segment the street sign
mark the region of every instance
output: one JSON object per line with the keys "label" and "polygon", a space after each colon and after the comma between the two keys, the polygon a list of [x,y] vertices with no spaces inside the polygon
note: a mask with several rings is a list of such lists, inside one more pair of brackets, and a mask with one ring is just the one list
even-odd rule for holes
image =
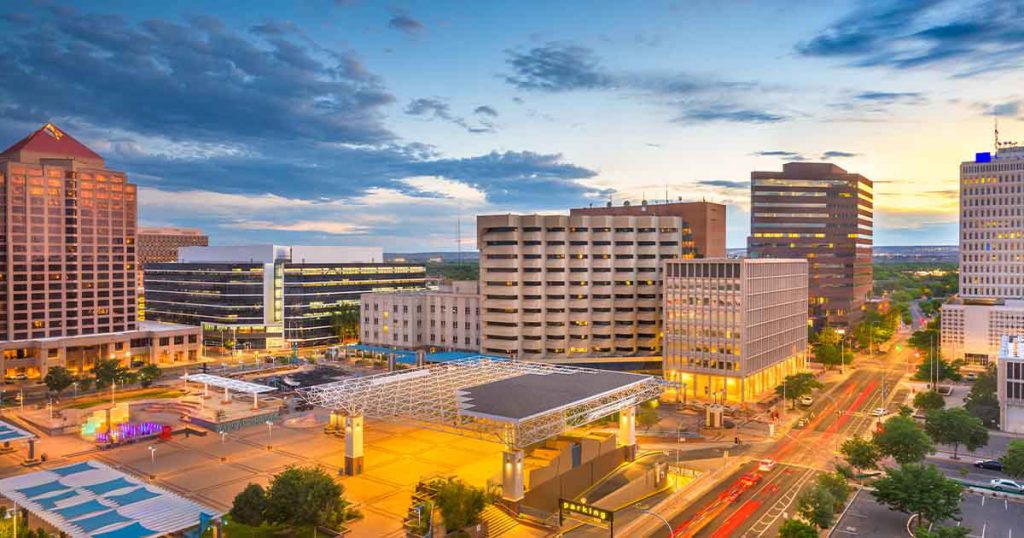
{"label": "street sign", "polygon": [[610,529],[613,528],[614,512],[610,510],[601,509],[584,503],[559,498],[559,512],[560,520],[563,520],[567,517],[578,520],[584,523]]}

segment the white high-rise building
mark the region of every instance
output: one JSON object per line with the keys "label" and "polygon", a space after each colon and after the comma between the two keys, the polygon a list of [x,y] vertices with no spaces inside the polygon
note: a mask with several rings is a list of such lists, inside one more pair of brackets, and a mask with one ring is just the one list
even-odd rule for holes
{"label": "white high-rise building", "polygon": [[1019,434],[1024,433],[1024,338],[1004,336],[1001,340],[997,369],[997,394],[1000,407],[1000,430]]}
{"label": "white high-rise building", "polygon": [[986,366],[998,356],[1001,338],[1005,335],[1024,336],[1024,146],[1002,146],[994,153],[977,153],[975,160],[962,163],[960,169],[960,294],[942,307],[941,344],[943,356],[948,360],[962,359],[969,365]]}

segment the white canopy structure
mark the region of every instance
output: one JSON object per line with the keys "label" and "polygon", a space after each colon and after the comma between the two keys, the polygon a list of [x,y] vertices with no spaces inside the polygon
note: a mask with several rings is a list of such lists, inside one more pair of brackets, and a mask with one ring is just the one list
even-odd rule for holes
{"label": "white canopy structure", "polygon": [[0,442],[5,443],[24,440],[35,439],[36,435],[23,429],[4,421],[0,421]]}
{"label": "white canopy structure", "polygon": [[278,390],[274,387],[210,374],[201,374],[187,374],[182,377],[186,382],[202,383],[204,387],[204,396],[209,386],[224,389],[224,401],[226,402],[230,400],[229,391],[233,391],[253,395],[253,408],[258,408],[258,394],[272,392]]}
{"label": "white canopy structure", "polygon": [[542,363],[519,362],[489,357],[474,357],[410,370],[353,378],[298,390],[300,394],[313,404],[355,415],[383,419],[418,422],[428,428],[433,427],[504,443],[510,448],[523,448],[659,396],[664,387],[662,381],[650,376]]}
{"label": "white canopy structure", "polygon": [[74,538],[145,538],[173,533],[206,524],[223,515],[217,510],[194,502],[96,461],[92,460],[56,468],[12,477],[0,480],[0,494],[14,502],[16,509],[25,509],[63,533]]}

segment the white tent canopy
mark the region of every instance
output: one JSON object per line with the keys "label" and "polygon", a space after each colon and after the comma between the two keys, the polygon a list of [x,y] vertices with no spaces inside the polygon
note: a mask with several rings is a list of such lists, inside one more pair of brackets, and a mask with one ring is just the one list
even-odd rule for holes
{"label": "white tent canopy", "polygon": [[235,379],[209,374],[191,374],[183,376],[184,381],[199,383],[236,392],[251,394],[258,394],[276,391],[276,388],[269,386]]}
{"label": "white tent canopy", "polygon": [[145,538],[173,533],[201,525],[201,520],[209,521],[222,515],[219,511],[194,502],[132,476],[116,470],[98,461],[89,461],[7,478],[0,481],[0,494],[14,502],[17,508],[23,508],[67,535],[76,538]]}

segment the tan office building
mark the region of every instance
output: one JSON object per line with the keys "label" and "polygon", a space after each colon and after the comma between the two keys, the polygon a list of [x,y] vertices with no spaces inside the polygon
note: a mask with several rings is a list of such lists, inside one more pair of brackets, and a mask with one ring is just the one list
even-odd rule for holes
{"label": "tan office building", "polygon": [[565,361],[569,359],[634,356],[661,356],[661,269],[664,261],[694,255],[691,250],[684,253],[684,222],[680,217],[574,215],[490,215],[477,217],[478,248],[480,253],[482,352],[519,357],[525,360]]}
{"label": "tan office building", "polygon": [[667,380],[685,385],[686,397],[739,403],[757,401],[783,381],[784,377],[802,371],[806,365],[808,313],[808,265],[805,259],[720,259],[676,260],[666,262],[664,272],[664,374]]}
{"label": "tan office building", "polygon": [[449,284],[443,284],[437,290],[373,293],[363,293],[360,298],[361,328],[361,343],[367,345],[394,347],[406,349],[425,349],[429,352],[448,350],[465,351],[480,351],[480,306],[479,283],[475,281],[457,281]]}
{"label": "tan office building", "polygon": [[602,207],[577,208],[570,210],[570,216],[578,215],[601,216],[673,216],[683,219],[683,234],[682,247],[684,252],[698,258],[726,257],[726,205],[708,202],[679,202],[659,203],[643,201],[639,204],[631,204],[627,202],[620,206],[614,206],[610,203]]}

